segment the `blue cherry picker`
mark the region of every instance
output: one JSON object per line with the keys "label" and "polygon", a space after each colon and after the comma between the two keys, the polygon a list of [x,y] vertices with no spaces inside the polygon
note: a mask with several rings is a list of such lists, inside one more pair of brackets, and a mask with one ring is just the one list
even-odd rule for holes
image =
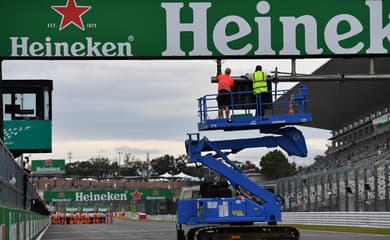
{"label": "blue cherry picker", "polygon": [[[233,91],[230,95],[232,101],[231,110],[231,119],[220,119],[216,117],[218,109],[216,101],[216,95],[207,95],[198,99],[198,112],[200,120],[198,124],[198,131],[220,130],[229,131],[259,129],[260,133],[269,135],[255,138],[212,141],[205,137],[201,138],[199,133],[189,134],[185,144],[189,162],[203,165],[220,175],[223,181],[215,181],[203,183],[200,187],[200,195],[197,199],[178,200],[177,240],[231,240],[235,239],[246,240],[295,240],[300,238],[297,228],[277,225],[281,220],[281,211],[283,199],[254,182],[243,173],[240,168],[227,156],[248,148],[266,147],[270,148],[279,147],[285,150],[288,154],[303,157],[307,156],[307,149],[304,137],[300,131],[291,125],[301,124],[312,120],[311,114],[307,112],[307,99],[308,89],[304,86],[298,89],[271,91],[273,101],[262,103],[254,96],[252,91]],[[266,109],[264,116],[259,116],[252,112],[258,107]],[[231,186],[240,194],[235,195],[232,193]],[[236,77],[235,83],[240,82]],[[257,222],[264,223],[259,225]]]}

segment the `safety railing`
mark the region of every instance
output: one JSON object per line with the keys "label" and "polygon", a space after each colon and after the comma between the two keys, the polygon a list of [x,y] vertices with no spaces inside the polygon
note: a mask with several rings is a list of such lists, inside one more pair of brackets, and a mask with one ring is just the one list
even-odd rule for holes
{"label": "safety railing", "polygon": [[[308,90],[306,86],[301,87],[287,90],[280,90],[270,91],[255,95],[252,91],[248,91],[227,93],[221,93],[220,96],[226,95],[230,101],[229,105],[218,105],[218,94],[212,94],[206,95],[198,99],[198,113],[199,117],[198,130],[219,130],[217,129],[230,130],[259,129],[271,125],[276,125],[299,124],[305,122],[311,121],[311,115],[308,111],[308,102],[307,98]],[[230,115],[228,119],[220,116],[221,112],[225,113],[225,107],[229,108]]]}
{"label": "safety railing", "polygon": [[33,212],[18,209],[8,208],[0,206],[0,240],[28,240],[35,239],[45,228],[50,222],[50,217],[41,215]]}
{"label": "safety railing", "polygon": [[308,101],[306,97],[308,89],[304,87],[294,89],[269,91],[264,93],[264,97],[260,97],[260,95],[255,95],[253,91],[249,91],[225,93],[221,93],[220,95],[224,95],[229,96],[231,104],[218,106],[217,100],[218,94],[208,94],[198,99],[198,111],[201,122],[211,119],[216,119],[217,117],[218,108],[230,107],[231,116],[236,116],[249,115],[254,116],[257,108],[259,111],[266,110],[267,115],[299,114],[307,112],[307,107]]}
{"label": "safety railing", "polygon": [[390,228],[390,212],[283,212],[282,217],[283,223],[299,224],[314,225],[321,225],[344,226],[374,227],[379,227]]}
{"label": "safety railing", "polygon": [[[281,224],[292,224],[315,225],[344,226],[369,227],[377,227],[390,228],[390,212],[282,212],[282,220]],[[161,221],[176,221],[178,216],[174,215],[148,215],[148,220]]]}

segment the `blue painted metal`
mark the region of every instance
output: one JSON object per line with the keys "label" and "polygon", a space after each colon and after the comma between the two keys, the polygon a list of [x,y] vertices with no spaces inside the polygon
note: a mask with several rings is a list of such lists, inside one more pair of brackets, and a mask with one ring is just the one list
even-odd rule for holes
{"label": "blue painted metal", "polygon": [[[236,130],[261,129],[266,129],[273,127],[282,126],[292,124],[301,124],[312,120],[312,116],[307,110],[307,106],[308,102],[307,98],[308,90],[306,86],[294,89],[286,90],[270,91],[269,94],[271,94],[278,100],[271,103],[261,103],[260,98],[255,98],[256,102],[246,104],[235,101],[239,95],[254,94],[251,92],[238,92],[228,93],[231,98],[231,122],[226,119],[218,119],[217,116],[218,108],[216,100],[217,98],[217,94],[213,94],[207,95],[198,99],[198,108],[199,118],[198,131],[217,130],[233,131]],[[266,109],[267,114],[264,116],[257,116],[255,112],[255,108]],[[290,107],[293,107],[295,113],[291,113]]]}
{"label": "blue painted metal", "polygon": [[238,197],[236,198],[202,198],[194,200],[180,200],[178,203],[178,210],[180,214],[178,214],[178,224],[186,224],[190,225],[214,223],[226,223],[249,222],[277,222],[281,220],[280,209],[280,205],[275,205],[268,204],[260,205],[251,199]]}
{"label": "blue painted metal", "polygon": [[[296,104],[298,109],[297,113],[276,115],[264,116],[253,116],[248,113],[249,108],[243,108],[246,115],[234,117],[234,103],[232,122],[228,124],[227,120],[209,119],[209,111],[216,111],[216,105],[212,108],[207,103],[211,95],[199,99],[199,109],[200,117],[199,130],[213,130],[217,129],[230,130],[259,129],[263,133],[272,135],[257,138],[211,141],[205,137],[201,139],[199,133],[189,134],[186,143],[186,148],[189,162],[202,164],[216,172],[228,180],[233,187],[243,189],[251,193],[251,198],[202,198],[191,200],[178,200],[178,224],[194,224],[248,222],[281,222],[281,204],[279,198],[247,177],[234,162],[229,159],[227,155],[237,153],[245,148],[265,147],[272,148],[280,146],[290,155],[305,157],[307,153],[305,139],[301,132],[294,127],[285,127],[285,125],[298,124],[311,120],[311,114],[306,112],[306,104],[307,88],[303,87],[297,90],[285,92],[281,98],[288,96],[287,106],[286,110]],[[272,104],[272,110],[276,107]],[[215,94],[212,99],[215,101]]]}

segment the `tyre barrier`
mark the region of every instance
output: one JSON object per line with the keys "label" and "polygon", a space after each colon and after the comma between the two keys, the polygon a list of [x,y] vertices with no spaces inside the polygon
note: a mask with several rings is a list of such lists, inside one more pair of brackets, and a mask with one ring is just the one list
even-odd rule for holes
{"label": "tyre barrier", "polygon": [[17,209],[13,209],[0,206],[0,214],[1,236],[1,240],[31,240],[36,238],[44,229],[50,222],[49,216],[44,216],[33,212]]}

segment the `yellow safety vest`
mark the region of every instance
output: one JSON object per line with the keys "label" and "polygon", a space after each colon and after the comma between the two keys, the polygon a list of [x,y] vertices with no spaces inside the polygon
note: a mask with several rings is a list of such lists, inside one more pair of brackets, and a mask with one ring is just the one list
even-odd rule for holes
{"label": "yellow safety vest", "polygon": [[265,73],[261,71],[257,71],[252,74],[253,88],[255,94],[261,94],[259,93],[264,92],[268,91],[267,82],[267,77]]}

